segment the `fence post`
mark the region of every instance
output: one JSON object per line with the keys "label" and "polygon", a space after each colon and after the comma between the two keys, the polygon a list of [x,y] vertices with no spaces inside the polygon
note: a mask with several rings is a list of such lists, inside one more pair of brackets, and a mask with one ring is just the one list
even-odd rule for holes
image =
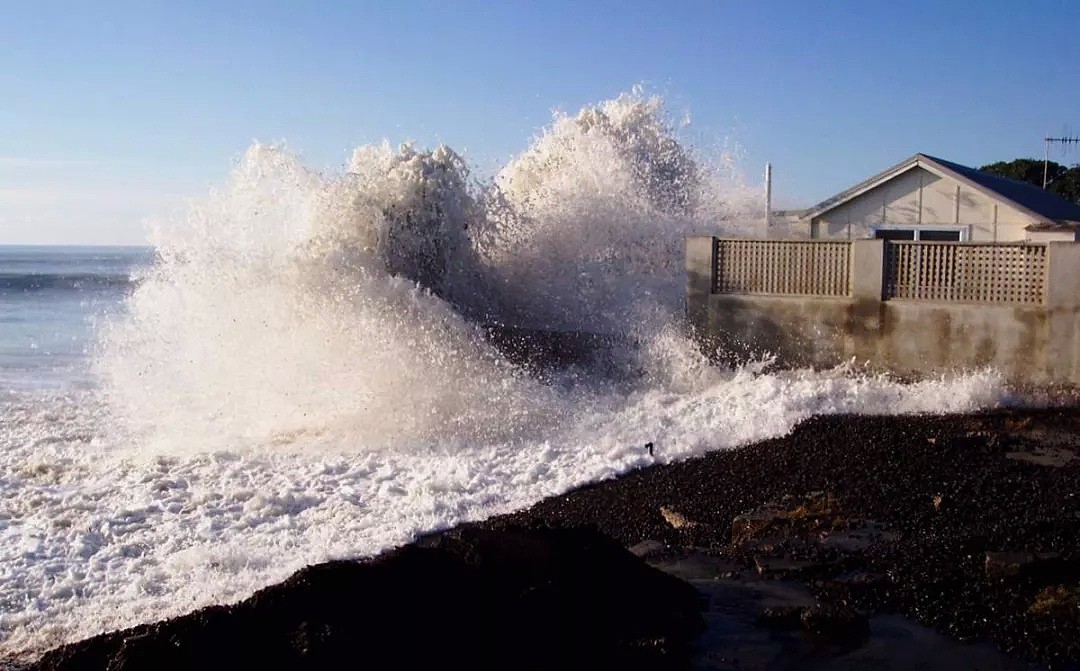
{"label": "fence post", "polygon": [[885,268],[884,259],[884,240],[872,239],[858,239],[851,242],[851,252],[852,256],[850,264],[851,278],[850,282],[852,298],[858,301],[881,301],[883,297],[883,284]]}
{"label": "fence post", "polygon": [[1047,310],[1067,309],[1074,310],[1080,307],[1080,243],[1060,241],[1047,242],[1047,251],[1044,292],[1044,305]]}
{"label": "fence post", "polygon": [[704,334],[707,325],[710,296],[713,290],[716,274],[716,241],[712,236],[687,236],[686,241],[686,250],[685,259],[687,278],[687,317],[692,327]]}

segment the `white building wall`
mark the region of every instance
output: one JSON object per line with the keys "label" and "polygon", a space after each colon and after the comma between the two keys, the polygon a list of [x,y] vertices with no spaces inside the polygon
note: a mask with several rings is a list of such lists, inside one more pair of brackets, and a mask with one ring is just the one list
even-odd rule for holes
{"label": "white building wall", "polygon": [[914,168],[814,219],[809,226],[814,236],[824,238],[872,238],[875,230],[882,227],[918,228],[964,227],[970,241],[1017,241],[1026,239],[1025,227],[1037,221],[1033,218],[951,178],[939,176],[922,168]]}
{"label": "white building wall", "polygon": [[[922,185],[920,170],[911,170],[880,186],[884,210],[880,220],[885,225],[910,227],[917,226],[920,222],[920,213],[919,192]],[[871,229],[875,224],[867,222]]]}
{"label": "white building wall", "polygon": [[773,211],[771,221],[766,237],[776,239],[809,239],[810,232],[809,227],[803,222],[801,217],[802,211]]}

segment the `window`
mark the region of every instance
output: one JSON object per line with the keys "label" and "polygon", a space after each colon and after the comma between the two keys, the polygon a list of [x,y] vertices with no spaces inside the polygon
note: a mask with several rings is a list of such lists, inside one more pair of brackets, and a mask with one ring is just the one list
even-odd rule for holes
{"label": "window", "polygon": [[875,233],[875,237],[878,239],[891,240],[915,240],[916,238],[914,230],[908,229],[878,229]]}
{"label": "window", "polygon": [[918,239],[924,241],[961,241],[961,231],[957,230],[924,230],[919,232]]}
{"label": "window", "polygon": [[875,238],[886,240],[933,241],[961,241],[967,238],[967,231],[963,228],[957,227],[945,229],[899,228],[879,228],[875,230]]}

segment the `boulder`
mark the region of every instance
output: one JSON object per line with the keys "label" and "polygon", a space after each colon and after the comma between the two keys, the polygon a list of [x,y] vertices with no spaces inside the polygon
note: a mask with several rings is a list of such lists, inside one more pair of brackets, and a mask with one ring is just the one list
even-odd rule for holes
{"label": "boulder", "polygon": [[97,636],[52,650],[37,662],[36,669],[317,669],[391,666],[405,668],[658,668],[686,663],[690,641],[704,629],[698,592],[686,583],[652,568],[600,533],[589,530],[492,531],[466,527],[423,539],[414,544],[366,561],[338,561],[310,567],[236,605],[206,608],[178,618]]}

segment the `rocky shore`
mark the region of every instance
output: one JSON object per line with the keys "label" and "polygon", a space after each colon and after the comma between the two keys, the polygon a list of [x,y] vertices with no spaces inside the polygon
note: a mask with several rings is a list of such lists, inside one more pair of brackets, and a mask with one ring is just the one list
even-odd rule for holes
{"label": "rocky shore", "polygon": [[37,665],[42,669],[109,668],[337,668],[370,664],[414,668],[692,668],[708,669],[883,668],[1080,668],[1080,408],[1000,411],[960,417],[826,417],[809,420],[787,436],[673,465],[650,468],[541,502],[527,510],[428,537],[375,559],[311,567],[235,606],[210,608],[175,620],[108,634],[50,651]]}
{"label": "rocky shore", "polygon": [[895,612],[964,642],[988,641],[1012,659],[1052,668],[1080,668],[1080,410],[1074,409],[1002,410],[961,417],[826,416],[806,422],[786,437],[673,465],[645,470],[542,502],[528,510],[485,523],[488,528],[592,525],[657,565],[678,570],[679,564],[697,564],[682,577],[744,583],[777,578],[802,586],[814,597],[811,607],[787,606],[757,613],[759,625],[779,630],[797,628],[855,646],[866,637],[868,615]]}

